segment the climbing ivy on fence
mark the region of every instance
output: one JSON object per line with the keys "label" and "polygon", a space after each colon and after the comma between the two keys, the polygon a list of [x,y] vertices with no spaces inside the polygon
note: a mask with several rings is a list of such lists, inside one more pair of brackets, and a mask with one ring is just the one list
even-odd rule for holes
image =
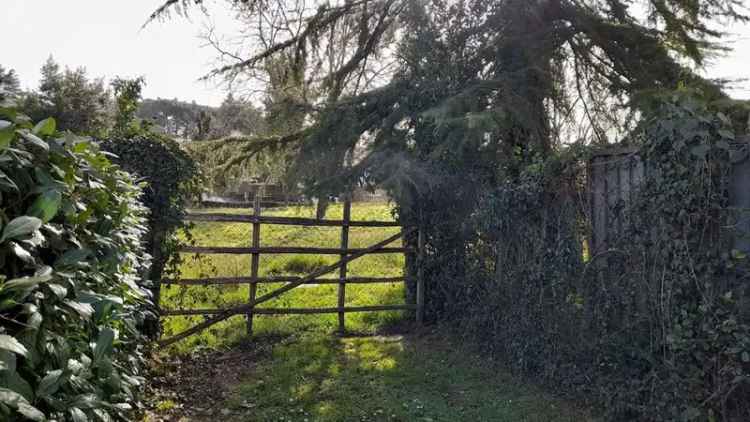
{"label": "climbing ivy on fence", "polygon": [[[736,123],[686,92],[664,96],[651,114],[644,114],[642,125],[632,138],[648,171],[643,185],[629,204],[618,204],[611,210],[627,223],[619,237],[610,241],[608,250],[591,257],[587,245],[590,227],[586,164],[591,153],[588,147],[570,146],[551,158],[527,160],[516,172],[508,172],[498,185],[483,190],[469,219],[455,226],[464,246],[459,251],[443,225],[428,231],[426,272],[431,275],[427,297],[432,316],[453,321],[465,332],[520,373],[547,380],[564,392],[575,391],[601,404],[608,420],[683,421],[750,420],[750,314],[746,310],[749,298],[747,257],[732,246],[736,233],[737,210],[730,207],[728,193]],[[445,262],[441,251],[462,255]],[[458,261],[463,266],[456,275]]]}
{"label": "climbing ivy on fence", "polygon": [[748,300],[748,263],[744,253],[733,248],[734,239],[747,234],[736,231],[737,211],[730,207],[729,191],[732,168],[732,154],[747,145],[733,145],[735,138],[732,122],[721,112],[712,111],[694,98],[675,95],[668,97],[641,133],[640,154],[648,171],[638,199],[622,214],[633,222],[614,247],[617,252],[606,259],[608,266],[599,271],[604,278],[630,288],[628,317],[617,318],[626,322],[607,325],[622,330],[628,336],[617,336],[614,329],[601,338],[616,344],[615,336],[630,343],[623,387],[612,389],[612,402],[629,414],[638,414],[646,408],[654,420],[738,420],[750,418],[750,321],[740,305]]}
{"label": "climbing ivy on fence", "polygon": [[139,286],[139,277],[149,259],[141,245],[141,238],[145,233],[145,209],[138,201],[141,191],[130,176],[115,166],[88,140],[56,132],[54,120],[50,119],[35,124],[7,104],[0,105],[0,421],[36,420],[73,421],[127,419],[143,383],[141,372],[144,338],[138,330],[144,319],[148,293]]}

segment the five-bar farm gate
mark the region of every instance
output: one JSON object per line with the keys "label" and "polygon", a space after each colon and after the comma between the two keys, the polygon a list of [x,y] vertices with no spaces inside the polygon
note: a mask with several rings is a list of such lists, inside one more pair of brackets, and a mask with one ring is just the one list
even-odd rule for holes
{"label": "five-bar farm gate", "polygon": [[[349,248],[349,227],[400,227],[399,223],[390,221],[351,221],[351,200],[345,200],[343,206],[343,219],[339,220],[270,216],[262,215],[260,199],[256,197],[253,206],[253,213],[248,215],[212,213],[188,214],[189,221],[247,223],[252,225],[252,247],[221,247],[187,246],[182,248],[182,252],[205,254],[235,254],[250,255],[251,261],[249,277],[221,277],[194,279],[163,280],[162,284],[196,285],[250,284],[248,302],[231,308],[219,309],[183,309],[161,310],[162,316],[198,315],[208,316],[204,321],[170,338],[164,339],[159,343],[164,346],[171,344],[236,315],[246,315],[248,333],[252,334],[254,315],[318,314],[337,313],[339,332],[345,332],[345,313],[357,312],[414,310],[419,324],[423,318],[424,284],[421,268],[424,245],[422,232],[414,228],[404,228],[400,232],[366,248]],[[416,303],[412,304],[349,307],[345,305],[347,284],[406,282],[405,277],[349,277],[347,273],[347,263],[367,255],[384,253],[416,253],[418,273],[416,282],[417,286]],[[261,246],[260,235],[263,225],[286,225],[306,227],[341,227],[341,248],[281,246]],[[304,276],[281,276],[259,277],[261,254],[317,254],[340,255],[339,261]],[[329,308],[266,308],[257,306],[304,284],[338,284],[338,306]],[[398,240],[406,238],[418,232],[417,251],[410,250],[403,246],[393,247],[389,245]],[[258,283],[287,283],[277,289],[258,297],[257,288]],[[322,278],[326,274],[332,273],[338,271],[338,277]]]}

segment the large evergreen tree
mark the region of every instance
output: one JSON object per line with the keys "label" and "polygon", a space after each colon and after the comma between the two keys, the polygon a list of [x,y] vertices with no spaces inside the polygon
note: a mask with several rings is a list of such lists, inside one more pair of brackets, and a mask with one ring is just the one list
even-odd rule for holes
{"label": "large evergreen tree", "polygon": [[[303,1],[229,1],[247,19],[260,21],[292,9],[302,18],[295,29],[273,32],[274,37],[251,43],[243,50],[229,56],[236,60],[212,73],[233,78],[262,71],[270,60],[287,64],[286,70],[318,95],[296,97],[306,112],[306,125],[294,136],[279,137],[278,142],[297,142],[300,153],[295,176],[322,192],[332,192],[365,175],[398,190],[440,167],[446,151],[454,161],[464,155],[467,166],[490,169],[483,177],[498,178],[503,162],[512,157],[548,153],[563,142],[583,138],[590,142],[611,142],[631,128],[649,93],[683,84],[701,89],[709,99],[723,98],[719,85],[699,78],[694,70],[716,49],[723,33],[713,28],[723,21],[749,19],[740,0],[480,0],[360,0],[311,5]],[[375,63],[389,63],[386,80],[363,89],[357,87],[356,81]],[[196,2],[169,0],[153,14],[154,19],[169,12],[172,7]],[[367,151],[349,169],[346,156],[356,149]],[[353,43],[335,44],[345,33]]]}

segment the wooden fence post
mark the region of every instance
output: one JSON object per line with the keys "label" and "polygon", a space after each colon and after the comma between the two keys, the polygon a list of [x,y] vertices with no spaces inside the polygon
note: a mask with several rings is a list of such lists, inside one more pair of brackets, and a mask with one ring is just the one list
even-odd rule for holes
{"label": "wooden fence post", "polygon": [[[252,254],[251,263],[251,279],[249,289],[249,300],[251,304],[256,299],[259,268],[259,263],[260,253],[256,252]],[[252,226],[252,248],[260,248],[260,231],[261,225],[259,221],[255,221]],[[258,191],[256,193],[253,206],[253,215],[257,217],[261,216],[261,196]],[[251,336],[253,332],[253,318],[254,314],[251,310],[247,315],[247,332],[248,336]]]}
{"label": "wooden fence post", "polygon": [[[338,295],[338,321],[339,325],[338,330],[340,334],[345,334],[345,295],[347,272],[347,267],[346,262],[340,267]],[[343,221],[341,235],[341,250],[348,250],[349,227],[351,216],[351,194],[346,192],[343,207]],[[346,257],[345,253],[341,255],[342,260]]]}
{"label": "wooden fence post", "polygon": [[417,279],[416,305],[417,305],[416,315],[417,323],[421,325],[424,321],[424,254],[425,244],[424,231],[421,226],[418,231]]}

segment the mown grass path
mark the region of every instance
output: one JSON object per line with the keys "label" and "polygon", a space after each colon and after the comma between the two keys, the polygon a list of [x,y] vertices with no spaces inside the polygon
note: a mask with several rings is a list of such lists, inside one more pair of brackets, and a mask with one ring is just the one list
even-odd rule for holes
{"label": "mown grass path", "polygon": [[438,421],[579,422],[595,420],[586,412],[570,403],[553,397],[536,387],[521,383],[511,377],[498,365],[434,334],[415,334],[412,330],[411,334],[356,337],[339,337],[317,333],[308,333],[287,338],[258,353],[244,352],[250,359],[231,363],[232,351],[229,358],[217,356],[223,368],[211,373],[212,381],[206,374],[211,371],[187,369],[194,375],[179,379],[181,384],[202,383],[213,392],[218,388],[227,389],[218,399],[200,400],[200,393],[185,400],[189,404],[178,411],[161,412],[167,420],[198,421],[242,421],[335,422],[378,421],[387,422]]}
{"label": "mown grass path", "polygon": [[434,336],[426,337],[392,335],[356,338],[340,338],[312,336],[287,344],[277,346],[269,359],[260,362],[248,379],[240,384],[226,405],[232,412],[232,420],[242,421],[394,421],[582,421],[588,418],[566,403],[553,399],[537,389],[517,384],[506,374],[483,361],[482,357],[463,352]]}

